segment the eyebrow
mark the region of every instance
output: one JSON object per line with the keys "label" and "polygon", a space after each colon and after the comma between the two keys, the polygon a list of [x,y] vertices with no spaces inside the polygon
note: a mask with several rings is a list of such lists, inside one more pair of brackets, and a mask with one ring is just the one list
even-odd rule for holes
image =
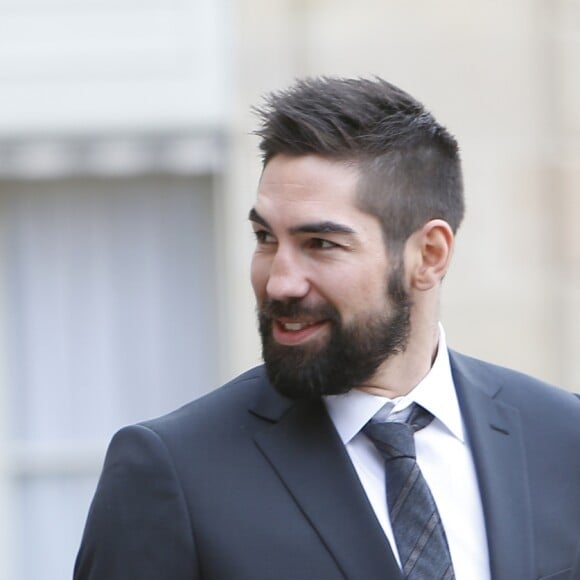
{"label": "eyebrow", "polygon": [[255,209],[256,208],[252,208],[249,213],[248,220],[257,223],[269,229],[271,229],[270,225],[268,223]]}
{"label": "eyebrow", "polygon": [[[291,227],[288,231],[292,234],[307,233],[322,233],[329,234],[336,233],[352,235],[357,233],[349,226],[331,221],[321,221],[319,222],[313,222]],[[271,228],[268,222],[253,208],[249,211],[249,220],[259,224],[271,230]]]}

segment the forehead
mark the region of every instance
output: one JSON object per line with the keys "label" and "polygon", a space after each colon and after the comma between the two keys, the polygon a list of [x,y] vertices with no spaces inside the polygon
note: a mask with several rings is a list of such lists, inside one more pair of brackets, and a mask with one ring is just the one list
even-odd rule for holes
{"label": "forehead", "polygon": [[315,155],[295,157],[277,155],[267,163],[262,174],[258,188],[256,204],[257,211],[265,217],[286,216],[307,216],[328,219],[333,217],[354,218],[358,215],[365,215],[354,205],[359,173],[356,166],[343,162],[329,160]]}

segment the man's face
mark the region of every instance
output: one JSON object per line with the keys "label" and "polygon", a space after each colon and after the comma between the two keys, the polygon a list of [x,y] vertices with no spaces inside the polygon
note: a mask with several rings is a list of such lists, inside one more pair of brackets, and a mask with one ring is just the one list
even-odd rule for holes
{"label": "man's face", "polygon": [[342,393],[370,382],[386,358],[405,349],[409,333],[410,302],[404,287],[404,272],[401,264],[389,264],[379,221],[355,207],[355,196],[358,174],[353,166],[312,155],[297,157],[278,155],[266,165],[260,181],[256,204],[249,215],[258,241],[252,262],[252,283],[256,297],[264,360],[270,380],[281,393],[292,398],[311,397]]}

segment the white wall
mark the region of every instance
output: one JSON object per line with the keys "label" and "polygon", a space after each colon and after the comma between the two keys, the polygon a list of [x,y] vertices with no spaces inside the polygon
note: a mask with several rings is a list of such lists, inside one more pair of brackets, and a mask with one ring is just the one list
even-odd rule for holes
{"label": "white wall", "polygon": [[68,0],[1,0],[0,5],[0,83],[2,87],[2,106],[0,110],[0,124],[3,139],[10,134],[53,132],[119,131],[164,128],[184,129],[200,126],[215,127],[223,122],[225,96],[228,92],[227,59],[228,48],[226,2],[215,0],[88,0],[79,3]]}

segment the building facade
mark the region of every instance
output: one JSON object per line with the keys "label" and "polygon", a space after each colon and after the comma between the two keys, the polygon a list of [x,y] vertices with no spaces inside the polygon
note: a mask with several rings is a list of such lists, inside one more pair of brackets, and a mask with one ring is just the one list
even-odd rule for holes
{"label": "building facade", "polygon": [[15,580],[59,580],[69,575],[108,439],[120,426],[165,412],[207,391],[260,360],[248,268],[253,242],[247,219],[260,169],[250,108],[265,93],[307,75],[382,76],[423,100],[460,141],[465,169],[467,217],[458,238],[455,262],[445,284],[442,318],[452,347],[511,366],[577,391],[580,372],[580,233],[580,104],[580,3],[576,0],[443,1],[319,0],[88,0],[78,5],[67,0],[0,1],[0,80],[3,95],[0,122],[0,577]]}

